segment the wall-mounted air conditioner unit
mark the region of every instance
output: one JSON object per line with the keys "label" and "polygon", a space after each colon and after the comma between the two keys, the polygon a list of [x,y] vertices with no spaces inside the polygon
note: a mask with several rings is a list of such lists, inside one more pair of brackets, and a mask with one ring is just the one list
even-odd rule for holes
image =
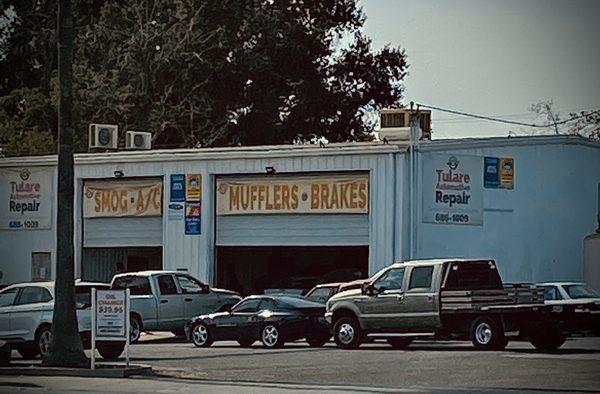
{"label": "wall-mounted air conditioner unit", "polygon": [[98,124],[89,124],[89,149],[118,149],[118,125]]}
{"label": "wall-mounted air conditioner unit", "polygon": [[132,131],[126,131],[126,149],[132,149],[147,150],[151,149],[152,134],[148,132]]}

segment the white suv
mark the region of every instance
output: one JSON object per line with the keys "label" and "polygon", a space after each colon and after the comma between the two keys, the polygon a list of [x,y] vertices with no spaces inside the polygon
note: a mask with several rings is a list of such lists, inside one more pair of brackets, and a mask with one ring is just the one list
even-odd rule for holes
{"label": "white suv", "polygon": [[[8,286],[0,291],[0,338],[10,343],[12,347],[16,349],[23,358],[33,358],[39,355],[43,356],[47,353],[49,343],[54,304],[54,282],[32,282],[16,284]],[[91,328],[91,288],[107,289],[109,284],[82,282],[77,282],[75,286],[78,326],[84,342],[89,342],[89,336]]]}

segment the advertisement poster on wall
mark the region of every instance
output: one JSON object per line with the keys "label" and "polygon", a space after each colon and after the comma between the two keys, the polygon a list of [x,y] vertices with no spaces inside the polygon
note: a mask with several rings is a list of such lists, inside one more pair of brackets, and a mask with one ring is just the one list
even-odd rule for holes
{"label": "advertisement poster on wall", "polygon": [[186,203],[185,228],[185,235],[201,235],[201,203],[189,202]]}
{"label": "advertisement poster on wall", "polygon": [[50,229],[52,224],[53,176],[53,168],[33,168],[25,167],[23,168],[3,168],[0,172],[0,229],[23,230]]}
{"label": "advertisement poster on wall", "polygon": [[170,202],[185,202],[185,175],[181,174],[171,174],[170,179]]}
{"label": "advertisement poster on wall", "polygon": [[198,202],[201,200],[202,188],[202,178],[201,174],[186,174],[186,184],[185,197],[186,201]]}
{"label": "advertisement poster on wall", "polygon": [[429,223],[467,225],[483,225],[483,158],[478,156],[441,154],[423,155],[422,191],[423,201],[423,221]]}
{"label": "advertisement poster on wall", "polygon": [[514,159],[505,157],[501,158],[495,157],[484,157],[484,188],[501,189],[514,189]]}

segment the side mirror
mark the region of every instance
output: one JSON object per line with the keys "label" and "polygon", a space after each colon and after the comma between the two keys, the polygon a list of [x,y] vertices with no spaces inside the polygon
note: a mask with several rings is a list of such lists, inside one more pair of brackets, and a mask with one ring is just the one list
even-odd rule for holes
{"label": "side mirror", "polygon": [[361,293],[364,295],[372,295],[373,291],[373,287],[370,283],[366,282],[363,282],[361,286]]}
{"label": "side mirror", "polygon": [[206,294],[210,292],[210,287],[207,285],[203,285],[202,288],[201,293]]}

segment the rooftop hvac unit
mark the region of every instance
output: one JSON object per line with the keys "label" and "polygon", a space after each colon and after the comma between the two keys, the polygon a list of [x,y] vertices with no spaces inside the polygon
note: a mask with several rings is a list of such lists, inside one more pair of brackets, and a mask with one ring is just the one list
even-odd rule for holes
{"label": "rooftop hvac unit", "polygon": [[126,131],[126,149],[132,149],[147,150],[151,149],[152,134],[148,132],[132,131]]}
{"label": "rooftop hvac unit", "polygon": [[89,149],[118,149],[118,125],[98,124],[89,124]]}
{"label": "rooftop hvac unit", "polygon": [[[379,132],[380,139],[386,138],[389,141],[405,141],[410,140],[410,121],[411,111],[408,109],[383,109],[380,114],[381,126]],[[418,110],[419,120],[419,124],[421,132],[419,135],[419,139],[431,139],[431,111],[425,110]]]}

